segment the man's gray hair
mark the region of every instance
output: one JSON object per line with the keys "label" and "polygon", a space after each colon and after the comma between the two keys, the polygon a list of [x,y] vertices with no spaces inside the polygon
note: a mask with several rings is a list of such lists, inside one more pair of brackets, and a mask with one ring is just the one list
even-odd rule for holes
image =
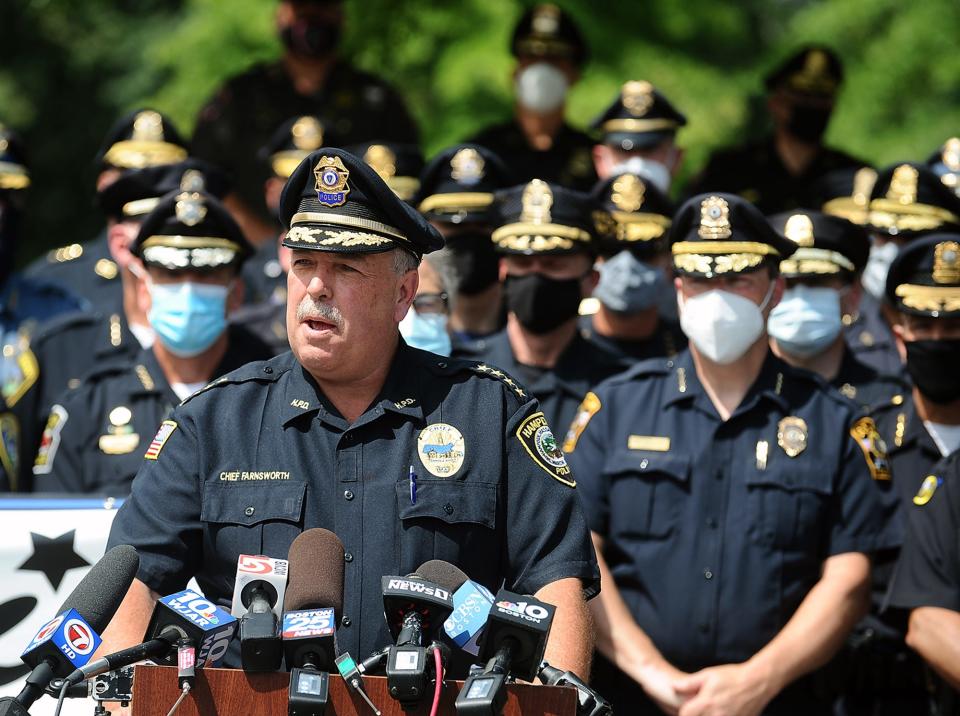
{"label": "man's gray hair", "polygon": [[410,252],[404,249],[397,248],[393,250],[394,257],[393,270],[398,276],[402,276],[410,271],[417,271],[420,259]]}
{"label": "man's gray hair", "polygon": [[452,308],[453,304],[455,303],[456,291],[459,280],[453,258],[453,254],[449,248],[444,248],[425,255],[424,258],[439,275],[442,287],[448,298],[448,307]]}

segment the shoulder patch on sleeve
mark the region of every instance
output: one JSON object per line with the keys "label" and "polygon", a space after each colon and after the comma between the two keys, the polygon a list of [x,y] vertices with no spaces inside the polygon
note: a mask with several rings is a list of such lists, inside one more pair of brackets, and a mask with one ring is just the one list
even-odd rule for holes
{"label": "shoulder patch on sleeve", "polygon": [[18,340],[17,345],[9,344],[4,347],[4,355],[0,361],[0,370],[2,370],[2,394],[7,406],[12,408],[27,392],[35,383],[39,374],[38,361],[26,340]]}
{"label": "shoulder patch on sleeve", "polygon": [[571,470],[566,461],[563,453],[557,444],[546,418],[542,412],[536,412],[529,416],[521,422],[516,431],[516,435],[520,442],[533,461],[552,477],[562,483],[572,488],[576,486]]}
{"label": "shoulder patch on sleeve", "polygon": [[886,446],[880,435],[873,418],[863,417],[856,421],[850,431],[851,435],[863,452],[867,465],[874,480],[891,480],[891,475]]}
{"label": "shoulder patch on sleeve", "polygon": [[32,470],[35,475],[49,474],[52,469],[54,459],[60,443],[60,434],[69,416],[66,410],[60,405],[53,405],[42,435],[40,446]]}
{"label": "shoulder patch on sleeve", "polygon": [[157,460],[160,453],[166,443],[178,426],[177,422],[170,420],[166,420],[162,422],[157,433],[151,442],[144,456],[145,459],[153,460]]}
{"label": "shoulder patch on sleeve", "polygon": [[477,374],[497,379],[509,387],[512,392],[521,400],[525,401],[530,397],[518,382],[505,372],[493,366],[488,365],[484,363],[473,363],[470,367]]}
{"label": "shoulder patch on sleeve", "polygon": [[936,490],[943,482],[942,478],[934,475],[928,475],[922,483],[917,493],[912,499],[913,504],[919,506],[923,506],[930,502],[933,497]]}
{"label": "shoulder patch on sleeve", "polygon": [[567,453],[574,451],[579,438],[591,419],[601,408],[601,403],[596,394],[591,391],[587,393],[580,405],[575,417],[568,430],[561,450]]}

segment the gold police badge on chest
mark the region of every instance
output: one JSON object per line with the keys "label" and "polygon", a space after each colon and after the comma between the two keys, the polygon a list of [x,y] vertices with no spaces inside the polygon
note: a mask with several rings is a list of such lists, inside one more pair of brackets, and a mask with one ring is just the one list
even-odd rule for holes
{"label": "gold police badge on chest", "polygon": [[788,416],[779,421],[777,433],[777,443],[789,457],[794,458],[801,454],[807,448],[807,442],[808,430],[807,425],[803,419],[795,416]]}
{"label": "gold police badge on chest", "polygon": [[110,425],[107,430],[107,434],[99,436],[98,447],[102,453],[110,455],[128,454],[136,450],[140,442],[140,436],[129,423],[132,419],[132,411],[125,406],[118,406],[110,411],[108,418]]}

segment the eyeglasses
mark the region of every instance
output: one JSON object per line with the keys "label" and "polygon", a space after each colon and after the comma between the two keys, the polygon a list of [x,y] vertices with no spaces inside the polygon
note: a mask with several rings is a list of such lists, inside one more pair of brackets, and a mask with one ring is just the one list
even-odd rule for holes
{"label": "eyeglasses", "polygon": [[446,313],[448,309],[448,295],[444,292],[438,293],[423,293],[419,294],[414,298],[413,305],[414,310],[419,314],[433,314]]}

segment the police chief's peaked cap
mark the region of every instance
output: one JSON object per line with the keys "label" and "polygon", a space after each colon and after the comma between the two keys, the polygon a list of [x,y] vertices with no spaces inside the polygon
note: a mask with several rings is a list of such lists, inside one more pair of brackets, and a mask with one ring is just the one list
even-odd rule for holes
{"label": "police chief's peaked cap", "polygon": [[829,99],[835,97],[843,81],[843,67],[838,55],[830,48],[823,46],[808,46],[796,52],[770,72],[765,79],[765,87],[771,91],[781,89],[786,90],[794,94]]}
{"label": "police chief's peaked cap", "polygon": [[415,201],[418,208],[428,219],[445,223],[458,224],[466,222],[489,223],[496,219],[493,204],[495,191],[515,186],[516,180],[511,171],[499,156],[487,148],[477,145],[463,143],[447,148],[433,157],[421,173],[420,190]]}
{"label": "police chief's peaked cap", "polygon": [[300,115],[287,120],[275,130],[268,141],[260,150],[260,157],[268,162],[273,173],[280,178],[286,179],[307,155],[324,146],[337,144],[337,140],[332,136],[323,122],[313,115]]}
{"label": "police chief's peaked cap", "polygon": [[625,83],[614,102],[592,123],[591,128],[600,133],[602,142],[625,151],[631,151],[651,147],[674,135],[679,128],[686,125],[687,120],[668,100],[647,81],[632,80]]}
{"label": "police chief's peaked cap", "polygon": [[189,270],[202,271],[240,264],[253,253],[253,249],[234,219],[215,197],[203,191],[179,189],[164,196],[143,222],[131,249],[132,253],[142,259],[145,264],[171,270]]}
{"label": "police chief's peaked cap", "polygon": [[918,163],[907,162],[892,165],[880,171],[872,191],[868,217],[868,224],[871,230],[888,235],[911,239],[933,232],[960,230],[960,197],[947,187],[930,167]]}
{"label": "police chief's peaked cap", "polygon": [[420,185],[420,175],[423,170],[425,162],[422,152],[418,146],[414,144],[385,141],[372,141],[345,147],[346,151],[361,158],[380,176],[399,198],[408,203],[415,204],[415,197]]}
{"label": "police chief's peaked cap", "polygon": [[169,119],[157,111],[148,109],[134,111],[118,120],[107,133],[105,140],[96,157],[97,164],[102,168],[136,169],[179,162],[187,158],[188,154],[186,142]]}
{"label": "police chief's peaked cap", "polygon": [[491,237],[499,253],[528,255],[563,254],[579,252],[598,253],[600,248],[600,238],[608,236],[613,232],[613,220],[609,213],[600,209],[591,195],[535,179],[528,183],[498,192],[495,199],[500,219]]}
{"label": "police chief's peaked cap", "polygon": [[885,288],[886,299],[901,312],[938,318],[960,316],[960,232],[930,234],[911,242],[902,248],[890,267]]}
{"label": "police chief's peaked cap", "polygon": [[794,243],[798,247],[791,257],[782,261],[780,265],[781,274],[788,278],[813,277],[835,274],[851,276],[862,271],[867,261],[870,245],[869,235],[865,229],[844,219],[815,211],[795,210],[770,216],[769,220],[777,232]]}
{"label": "police chief's peaked cap", "polygon": [[750,202],[738,196],[729,194],[703,194],[687,200],[676,213],[670,232],[671,249],[677,273],[710,278],[727,274],[753,271],[770,261],[779,262],[789,257],[797,248],[795,243],[777,233],[763,214]]}
{"label": "police chief's peaked cap", "polygon": [[127,171],[98,194],[98,203],[107,216],[125,219],[143,218],[159,204],[161,197],[175,190],[192,191],[203,191],[221,200],[230,189],[229,180],[225,172],[208,162],[193,157],[182,162]]}
{"label": "police chief's peaked cap", "polygon": [[623,173],[599,181],[591,193],[599,208],[609,213],[614,221],[614,231],[600,238],[605,249],[615,252],[625,248],[629,248],[640,253],[657,253],[668,248],[667,238],[675,207],[668,197],[643,177],[632,173]]}
{"label": "police chief's peaked cap", "polygon": [[553,4],[539,4],[525,11],[515,28],[511,42],[511,51],[515,57],[561,58],[570,60],[580,67],[587,59],[588,52],[585,40],[581,32],[569,14]]}
{"label": "police chief's peaked cap", "polygon": [[877,171],[870,166],[839,169],[828,173],[813,183],[811,190],[812,195],[816,197],[823,213],[842,218],[859,225],[865,225],[868,220],[870,198],[873,187],[877,179]]}
{"label": "police chief's peaked cap", "polygon": [[280,220],[288,230],[283,242],[288,248],[356,253],[382,252],[401,247],[417,256],[442,248],[444,244],[442,236],[415,210],[398,197],[375,170],[362,159],[341,149],[325,148],[309,154],[290,176],[283,190],[280,205]]}

